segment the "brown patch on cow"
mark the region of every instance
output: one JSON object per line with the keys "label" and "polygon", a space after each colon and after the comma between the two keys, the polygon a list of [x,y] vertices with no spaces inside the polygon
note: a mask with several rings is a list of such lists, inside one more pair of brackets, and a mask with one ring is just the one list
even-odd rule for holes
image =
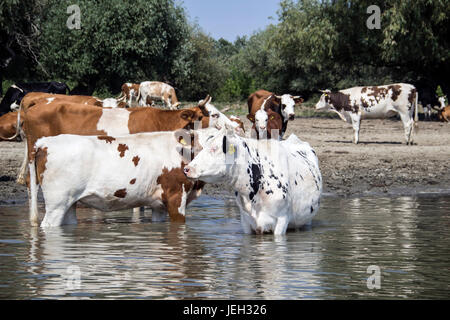
{"label": "brown patch on cow", "polygon": [[359,108],[357,105],[351,105],[350,95],[339,92],[334,92],[336,93],[329,93],[325,98],[328,103],[332,104],[334,108],[338,111],[345,110],[343,111],[348,111],[356,113],[358,112]]}
{"label": "brown patch on cow", "polygon": [[140,160],[139,156],[135,156],[134,158],[133,156],[132,162],[133,162],[135,166],[137,166]]}
{"label": "brown patch on cow", "polygon": [[408,101],[409,101],[411,105],[415,103],[416,97],[416,93],[417,91],[414,87],[410,92],[408,96]]}
{"label": "brown patch on cow", "polygon": [[366,93],[367,89],[367,87],[363,87],[361,90],[361,93]]}
{"label": "brown patch on cow", "polygon": [[122,189],[120,189],[115,192],[114,195],[116,197],[121,198],[125,198],[127,193],[126,190],[126,188]]}
{"label": "brown patch on cow", "polygon": [[43,179],[43,175],[45,171],[46,167],[47,159],[47,152],[48,148],[46,147],[42,149],[40,148],[38,149],[35,155],[36,175],[36,182],[42,185]]}
{"label": "brown patch on cow", "polygon": [[396,101],[399,96],[400,95],[402,91],[401,90],[401,86],[399,85],[392,85],[388,86],[388,89],[392,90],[392,94],[391,97],[393,101]]}
{"label": "brown patch on cow", "polygon": [[100,140],[105,140],[106,142],[107,143],[113,144],[112,143],[112,141],[117,140],[113,137],[109,136],[98,136],[97,138]]}
{"label": "brown patch on cow", "polygon": [[129,183],[131,184],[135,184],[136,180],[136,178],[132,179]]}
{"label": "brown patch on cow", "polygon": [[118,148],[118,150],[120,153],[120,157],[124,157],[126,150],[129,150],[128,146],[125,144],[119,144],[117,150]]}
{"label": "brown patch on cow", "polygon": [[369,96],[373,96],[378,104],[381,99],[381,98],[385,99],[388,92],[388,89],[387,89],[383,87],[374,86],[369,88],[372,92],[367,94]]}
{"label": "brown patch on cow", "polygon": [[[171,169],[170,171],[166,168],[164,168],[161,174],[157,179],[157,183],[161,185],[163,192],[161,196],[163,204],[164,204],[168,211],[171,221],[185,222],[185,216],[179,213],[178,208],[180,207],[182,199],[183,186],[184,184],[184,189],[188,197],[186,202],[186,206],[189,202],[189,199],[193,198],[188,196],[190,196],[190,191],[194,188],[194,183],[186,178],[183,172],[184,164],[181,164],[181,167]],[[199,182],[196,186],[197,190],[203,188],[203,183]]]}

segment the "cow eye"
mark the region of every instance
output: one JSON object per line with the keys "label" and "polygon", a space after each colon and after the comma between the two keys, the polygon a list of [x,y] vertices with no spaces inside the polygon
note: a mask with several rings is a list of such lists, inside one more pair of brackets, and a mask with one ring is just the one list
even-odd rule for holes
{"label": "cow eye", "polygon": [[285,104],[282,104],[282,108],[283,110],[287,107],[286,106]]}
{"label": "cow eye", "polygon": [[220,116],[217,114],[213,114],[212,117],[217,118]]}

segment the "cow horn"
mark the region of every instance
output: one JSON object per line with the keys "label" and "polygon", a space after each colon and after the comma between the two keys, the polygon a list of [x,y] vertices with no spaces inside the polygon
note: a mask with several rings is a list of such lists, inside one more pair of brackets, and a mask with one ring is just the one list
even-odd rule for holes
{"label": "cow horn", "polygon": [[204,100],[200,101],[199,106],[199,107],[203,107],[209,102],[211,98],[209,94],[208,94]]}
{"label": "cow horn", "polygon": [[276,95],[272,95],[276,98],[279,99],[281,99],[281,96]]}
{"label": "cow horn", "polygon": [[320,92],[324,93],[328,93],[332,92],[328,89],[324,90],[319,90]]}

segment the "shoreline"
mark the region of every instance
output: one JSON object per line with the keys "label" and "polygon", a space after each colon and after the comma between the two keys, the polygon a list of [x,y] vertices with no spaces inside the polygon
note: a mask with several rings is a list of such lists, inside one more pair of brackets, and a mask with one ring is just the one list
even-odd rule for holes
{"label": "shoreline", "polygon": [[[391,119],[363,121],[360,136],[361,141],[358,145],[352,144],[353,131],[351,125],[338,119],[316,118],[297,118],[289,124],[285,138],[294,133],[302,140],[308,142],[316,151],[323,180],[323,197],[357,198],[362,197],[388,197],[434,195],[450,195],[450,124],[435,122],[419,122],[419,129],[414,136],[415,145],[405,146],[402,122]],[[0,141],[0,207],[27,203],[27,192],[24,186],[16,184],[15,179],[23,158],[24,142],[12,142]],[[224,185],[215,185],[207,184],[202,194],[219,199],[234,199],[232,190]],[[244,122],[246,131],[250,129],[250,122],[241,117]]]}

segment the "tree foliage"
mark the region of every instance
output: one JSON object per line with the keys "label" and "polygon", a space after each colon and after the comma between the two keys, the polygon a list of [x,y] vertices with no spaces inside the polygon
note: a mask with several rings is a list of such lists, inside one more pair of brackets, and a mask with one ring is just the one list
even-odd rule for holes
{"label": "tree foliage", "polygon": [[210,94],[218,101],[244,100],[254,90],[262,88],[280,93],[289,92],[306,96],[316,93],[318,89],[339,89],[356,85],[370,85],[401,81],[422,84],[435,89],[439,83],[446,94],[450,88],[448,77],[450,71],[449,32],[450,0],[381,0],[376,2],[381,10],[381,29],[370,29],[365,25],[368,18],[367,8],[374,3],[370,0],[281,0],[278,12],[278,22],[248,37],[239,37],[233,42],[222,39],[215,40],[195,23],[189,21],[184,8],[173,0],[136,0],[132,2],[117,0],[77,0],[81,13],[81,30],[69,29],[66,24],[69,15],[66,10],[73,1],[63,0],[4,0],[0,5],[0,75],[12,80],[63,80],[72,84],[79,83],[95,86],[100,91],[116,93],[123,82],[138,82],[146,80],[156,80],[168,82],[176,88],[180,99],[195,100]]}

